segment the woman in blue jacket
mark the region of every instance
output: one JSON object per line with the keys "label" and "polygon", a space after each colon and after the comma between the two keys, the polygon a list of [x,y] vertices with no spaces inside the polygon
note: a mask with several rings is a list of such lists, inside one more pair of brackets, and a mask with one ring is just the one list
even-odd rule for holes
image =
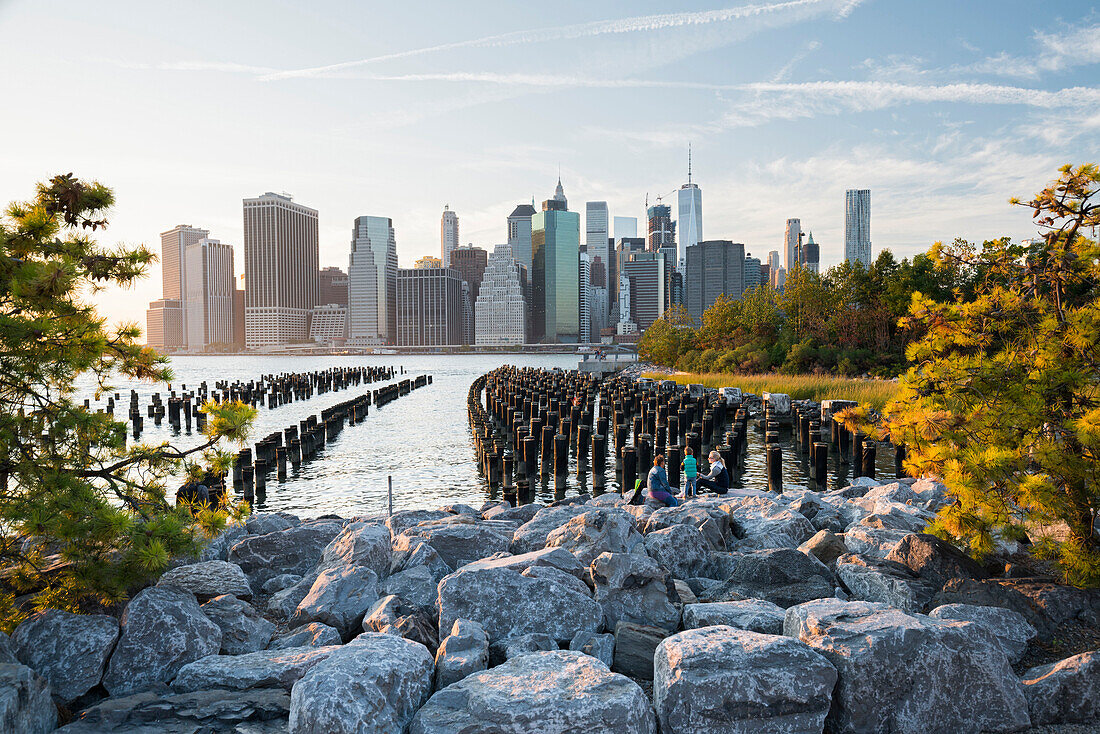
{"label": "woman in blue jacket", "polygon": [[659,454],[655,457],[653,468],[649,471],[648,479],[649,497],[668,506],[676,506],[680,503],[672,494],[665,467],[665,458],[663,454]]}

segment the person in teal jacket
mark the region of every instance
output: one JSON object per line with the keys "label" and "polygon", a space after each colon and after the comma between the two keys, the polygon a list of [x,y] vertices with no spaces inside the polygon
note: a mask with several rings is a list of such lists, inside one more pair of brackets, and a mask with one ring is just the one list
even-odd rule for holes
{"label": "person in teal jacket", "polygon": [[693,454],[692,447],[685,447],[684,452],[684,456],[681,467],[685,481],[684,498],[692,497],[696,494],[697,468],[697,461]]}

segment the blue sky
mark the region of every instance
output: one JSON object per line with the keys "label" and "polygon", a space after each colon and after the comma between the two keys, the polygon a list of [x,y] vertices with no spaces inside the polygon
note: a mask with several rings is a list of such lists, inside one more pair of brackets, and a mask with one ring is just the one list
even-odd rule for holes
{"label": "blue sky", "polygon": [[[462,241],[489,247],[505,238],[505,218],[516,202],[550,197],[559,167],[571,208],[582,211],[584,200],[606,199],[613,215],[642,217],[644,200],[674,191],[686,177],[686,145],[694,146],[694,179],[703,189],[704,237],[744,241],[755,256],[780,248],[786,217],[799,217],[820,244],[826,266],[842,257],[844,189],[872,188],[872,247],[910,256],[945,238],[1031,237],[1028,212],[1009,208],[1006,199],[1038,190],[1063,163],[1097,160],[1100,123],[1100,14],[1087,2],[1034,3],[997,1],[813,0],[670,4],[649,2],[288,2],[90,3],[0,0],[0,74],[1,201],[27,197],[35,181],[66,170],[114,186],[119,200],[107,238],[159,246],[158,233],[180,222],[203,227],[238,248],[237,269],[241,271],[241,199],[273,189],[320,210],[322,264],[346,267],[352,220],[363,213],[394,218],[401,264],[439,250],[439,214],[446,203],[460,214]],[[161,296],[158,267],[136,289],[97,295],[101,308],[112,318],[144,321],[145,303]]]}

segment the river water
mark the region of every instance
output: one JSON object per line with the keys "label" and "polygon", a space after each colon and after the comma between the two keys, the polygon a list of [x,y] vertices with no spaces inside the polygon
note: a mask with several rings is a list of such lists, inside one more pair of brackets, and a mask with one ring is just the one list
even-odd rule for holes
{"label": "river water", "polygon": [[[467,418],[466,395],[475,378],[503,364],[548,368],[576,369],[577,355],[388,355],[363,357],[277,356],[179,356],[172,359],[173,389],[192,389],[205,380],[212,389],[215,381],[255,381],[263,375],[365,365],[398,367],[397,380],[428,373],[434,382],[380,408],[373,405],[367,418],[359,424],[348,426],[318,454],[280,482],[273,473],[268,476],[266,494],[255,499],[254,511],[285,511],[308,517],[332,513],[348,516],[386,512],[388,479],[392,477],[394,509],[430,508],[459,501],[476,507],[488,499],[499,499],[499,490],[491,490],[478,468]],[[361,385],[268,409],[260,405],[250,442],[319,414],[323,409],[378,388],[381,383]],[[745,473],[735,477],[734,487],[767,489],[762,437],[750,429]],[[175,432],[165,420],[159,428],[146,416],[141,441],[152,444],[168,441],[181,449],[199,444],[201,437],[197,433]],[[166,402],[170,393],[167,384],[114,382],[120,394],[115,415],[124,419],[130,388],[137,390],[143,417],[154,391]],[[808,486],[807,467],[789,444],[784,444],[784,475],[786,488]],[[846,486],[851,476],[831,460],[829,488]],[[878,452],[879,477],[892,476],[892,455],[884,445]],[[566,494],[588,489],[590,477],[578,477],[574,470],[569,477]],[[549,501],[562,494],[551,483],[536,490],[536,500]],[[618,491],[613,462],[608,460],[607,490]],[[91,406],[103,407],[107,394]],[[87,383],[82,397],[91,397]]]}

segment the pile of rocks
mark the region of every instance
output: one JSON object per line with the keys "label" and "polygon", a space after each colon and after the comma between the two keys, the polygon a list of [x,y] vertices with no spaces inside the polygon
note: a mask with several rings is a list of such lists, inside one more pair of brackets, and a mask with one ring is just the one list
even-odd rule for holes
{"label": "pile of rocks", "polygon": [[177,566],[131,599],[121,618],[41,611],[0,642],[0,731],[52,732],[60,711],[77,712],[62,732],[387,732],[439,733],[631,732],[1007,732],[1047,723],[1096,721],[1100,716],[1100,652],[1089,652],[1017,675],[1013,670],[1032,638],[1069,619],[1100,624],[1100,596],[1031,579],[995,578],[950,546],[919,531],[946,499],[942,485],[927,481],[876,482],[865,479],[843,490],[699,499],[673,509],[626,505],[618,495],[572,497],[550,506],[457,505],[377,517],[301,519],[281,514],[255,516],[215,538],[200,561]]}

